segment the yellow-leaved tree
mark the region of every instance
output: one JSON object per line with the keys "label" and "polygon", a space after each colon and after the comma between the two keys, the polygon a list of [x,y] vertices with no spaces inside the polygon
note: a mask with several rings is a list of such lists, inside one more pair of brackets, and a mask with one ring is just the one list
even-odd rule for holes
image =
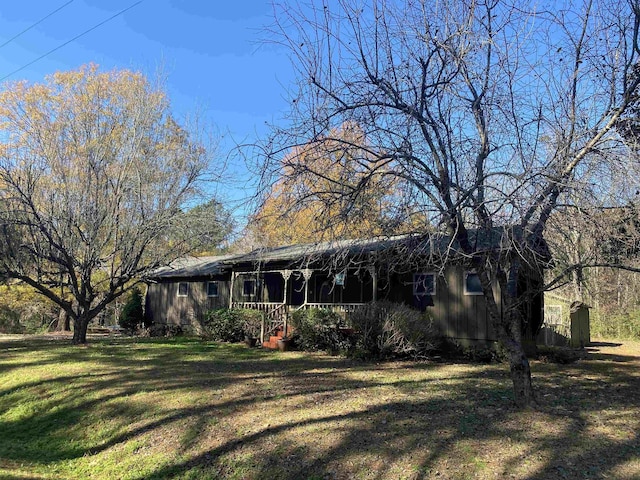
{"label": "yellow-leaved tree", "polygon": [[16,279],[32,287],[68,313],[74,324],[73,343],[85,343],[88,323],[110,304],[154,269],[169,262],[194,246],[184,234],[169,242],[168,233],[191,231],[179,224],[188,218],[180,212],[193,201],[209,165],[209,156],[197,134],[181,126],[171,114],[165,92],[138,72],[126,70],[101,71],[93,64],[74,71],[53,74],[40,84],[21,82],[6,84],[0,94],[0,277]]}

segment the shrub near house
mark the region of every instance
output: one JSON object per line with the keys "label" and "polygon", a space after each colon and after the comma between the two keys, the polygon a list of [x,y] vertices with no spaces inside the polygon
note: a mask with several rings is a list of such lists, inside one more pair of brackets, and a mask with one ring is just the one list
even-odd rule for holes
{"label": "shrub near house", "polygon": [[438,348],[441,343],[441,336],[428,312],[420,312],[403,304],[384,301],[382,302],[375,302],[353,313],[350,318],[352,326],[359,334],[357,348],[368,355],[387,357],[420,356],[426,355]]}
{"label": "shrub near house", "polygon": [[371,303],[351,313],[347,322],[338,314],[329,310],[315,309],[299,310],[293,314],[292,322],[298,347],[307,350],[322,350],[334,353],[339,352],[364,358],[412,357],[425,356],[437,349],[441,343],[441,337],[428,313],[422,313],[405,305],[386,301]]}
{"label": "shrub near house", "polygon": [[256,310],[242,309],[223,309],[208,310],[202,323],[203,336],[212,340],[230,342],[239,342],[247,338],[257,338],[260,333],[262,318],[262,313]]}
{"label": "shrub near house", "polygon": [[339,314],[326,309],[311,308],[304,310],[299,310],[293,313],[292,317],[293,335],[295,344],[301,349],[311,351],[326,351],[330,353],[347,353],[353,351],[355,344],[355,337],[346,329],[347,325]]}
{"label": "shrub near house", "polygon": [[131,334],[139,327],[144,324],[145,320],[143,308],[143,304],[142,295],[140,289],[136,287],[134,287],[131,292],[127,301],[121,311],[119,319],[119,325]]}

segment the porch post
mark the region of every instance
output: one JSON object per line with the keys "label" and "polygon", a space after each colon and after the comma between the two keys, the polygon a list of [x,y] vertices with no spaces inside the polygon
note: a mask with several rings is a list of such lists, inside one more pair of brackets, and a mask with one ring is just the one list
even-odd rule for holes
{"label": "porch post", "polygon": [[[284,286],[283,299],[282,304],[286,306],[287,300],[287,293],[288,281],[292,273],[292,270],[284,270],[280,272],[284,280]],[[283,330],[284,336],[288,336],[288,311],[284,311],[284,316],[283,314],[284,321]],[[282,307],[285,308],[287,307]]]}
{"label": "porch post", "polygon": [[304,300],[304,304],[305,306],[308,302],[308,287],[309,281],[313,273],[313,271],[312,270],[307,268],[307,269],[302,270],[302,272],[305,282]]}
{"label": "porch post", "polygon": [[231,277],[230,285],[229,300],[229,308],[233,308],[233,299],[234,281],[236,276],[236,272],[232,272]]}
{"label": "porch post", "polygon": [[372,286],[373,290],[372,295],[372,299],[374,302],[377,301],[377,275],[375,267],[375,265],[370,265],[368,268],[370,273],[372,277]]}
{"label": "porch post", "polygon": [[287,303],[287,297],[288,281],[291,276],[292,272],[291,270],[283,270],[279,272],[282,276],[284,280],[284,288],[283,299],[282,303],[285,304]]}

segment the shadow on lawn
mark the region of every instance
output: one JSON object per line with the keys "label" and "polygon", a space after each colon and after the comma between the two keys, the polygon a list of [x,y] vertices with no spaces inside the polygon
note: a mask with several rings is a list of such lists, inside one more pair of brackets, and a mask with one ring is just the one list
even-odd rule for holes
{"label": "shadow on lawn", "polygon": [[622,346],[622,343],[612,342],[595,341],[588,344],[588,347],[618,347]]}
{"label": "shadow on lawn", "polygon": [[[359,472],[369,472],[366,478],[400,478],[399,472],[393,470],[395,462],[401,457],[412,457],[412,468],[403,478],[484,478],[503,477],[536,479],[599,478],[633,478],[611,474],[615,468],[637,458],[640,441],[637,433],[622,442],[602,438],[582,445],[586,424],[583,410],[559,407],[552,401],[543,405],[542,414],[563,424],[561,431],[554,434],[543,432],[527,434],[516,420],[519,414],[512,409],[498,406],[504,392],[478,388],[459,392],[460,400],[438,399],[419,402],[407,401],[390,402],[364,411],[338,415],[326,414],[321,417],[280,424],[235,438],[183,462],[162,468],[149,477],[155,479],[180,478],[188,473],[194,478],[238,477],[238,467],[220,459],[236,452],[241,460],[245,449],[269,444],[269,438],[276,442],[281,433],[311,425],[322,427],[349,422],[349,432],[339,432],[341,439],[320,455],[307,457],[308,446],[292,445],[270,449],[257,448],[263,452],[246,463],[251,466],[249,478],[275,478],[290,479],[313,478],[353,478],[359,471],[339,470],[365,450],[372,464],[368,468],[361,466]],[[507,442],[527,444],[505,460],[489,465],[482,458],[481,446]],[[633,390],[627,387],[607,408],[617,408],[633,402],[627,394],[638,393],[637,384]],[[540,466],[524,477],[516,473],[524,464],[543,458]],[[456,465],[470,466],[468,470],[447,471],[446,458],[458,457]],[[570,388],[581,388],[579,382]],[[445,471],[439,470],[444,461]]]}
{"label": "shadow on lawn", "polygon": [[621,347],[623,344],[619,343],[605,342],[593,342],[588,344],[585,350],[587,353],[590,360],[599,360],[613,362],[638,362],[640,359],[632,356],[619,353],[617,347]]}
{"label": "shadow on lawn", "polygon": [[[385,364],[355,363],[344,359],[317,355],[285,355],[205,342],[168,340],[133,343],[107,341],[79,351],[73,361],[91,361],[100,364],[104,372],[77,377],[59,376],[0,390],[0,413],[27,394],[41,394],[47,411],[34,413],[14,422],[0,421],[0,459],[43,464],[98,454],[147,434],[161,434],[162,429],[188,421],[192,426],[179,460],[138,478],[349,478],[369,471],[367,478],[453,478],[510,476],[533,479],[597,478],[616,477],[615,469],[636,458],[640,447],[638,432],[617,438],[593,438],[593,422],[604,413],[638,411],[636,398],[640,398],[639,358],[627,356],[626,361],[606,365],[607,354],[590,352],[589,359],[572,365],[534,364],[534,373],[540,404],[539,411],[519,412],[510,406],[511,391],[506,366],[471,366],[450,376],[447,363]],[[256,425],[249,431],[223,432],[215,447],[188,453],[205,439],[202,434],[211,418],[227,418],[245,410],[267,411],[288,400],[295,410],[311,411],[312,404],[370,396],[390,385],[397,395],[379,404],[353,405],[346,414],[323,408],[292,420],[275,419],[270,425]],[[124,401],[140,392],[153,391],[168,395],[191,390],[211,394],[208,403],[161,410]],[[116,425],[93,444],[70,442],[66,432],[101,405],[103,417],[119,419]],[[432,372],[418,380],[394,378],[393,369]],[[47,361],[62,363],[69,352],[48,344]],[[512,445],[501,458],[494,458],[490,450],[506,443]],[[217,400],[217,395],[229,388],[240,388],[238,396]],[[47,392],[62,387],[59,397],[46,399]],[[271,381],[282,387],[276,392],[267,388]],[[453,458],[456,470],[447,470],[447,460]],[[318,444],[322,438],[333,439],[329,444]],[[396,470],[401,462],[409,471]],[[287,434],[298,431],[302,434],[292,438]],[[359,464],[364,452],[367,464]],[[555,425],[551,431],[539,426]],[[348,374],[361,373],[356,380]]]}

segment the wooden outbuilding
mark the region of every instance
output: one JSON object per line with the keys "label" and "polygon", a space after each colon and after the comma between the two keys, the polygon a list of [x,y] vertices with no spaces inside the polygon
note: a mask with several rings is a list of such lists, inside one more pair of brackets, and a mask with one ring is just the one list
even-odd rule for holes
{"label": "wooden outbuilding", "polygon": [[541,345],[554,346],[565,346],[577,348],[581,348],[590,343],[590,317],[589,313],[590,307],[584,303],[579,301],[572,301],[553,293],[547,293],[545,296],[543,323],[537,336],[537,343]]}

